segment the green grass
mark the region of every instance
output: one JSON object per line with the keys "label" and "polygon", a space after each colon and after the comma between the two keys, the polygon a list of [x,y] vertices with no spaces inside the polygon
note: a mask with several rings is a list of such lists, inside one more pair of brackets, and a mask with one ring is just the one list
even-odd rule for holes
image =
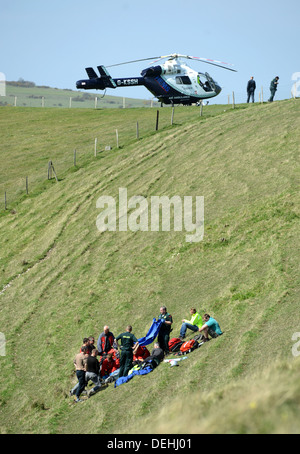
{"label": "green grass", "polygon": [[[261,105],[242,106],[234,111],[223,106],[206,107],[202,119],[197,108],[175,108],[175,126],[170,126],[171,109],[160,109],[161,130],[154,132],[156,110],[142,109],[96,111],[63,109],[17,109],[6,107],[0,108],[1,136],[1,190],[9,187],[9,210],[0,212],[0,289],[10,284],[0,296],[0,330],[7,338],[6,357],[1,357],[0,400],[1,433],[78,433],[118,433],[299,433],[299,360],[292,356],[292,334],[299,331],[299,279],[298,268],[299,246],[299,102],[294,100]],[[173,336],[179,333],[181,319],[188,316],[189,308],[193,306],[216,317],[224,331],[223,336],[204,345],[176,368],[163,364],[146,377],[135,377],[127,384],[114,389],[112,385],[80,406],[73,404],[67,394],[74,381],[73,358],[85,336],[93,335],[97,338],[106,322],[117,336],[129,322],[138,337],[143,337],[162,304],[166,305],[174,320]],[[128,196],[177,195],[205,195],[205,234],[202,243],[185,243],[185,232],[98,232],[96,228],[96,201],[101,194],[117,197],[120,186],[128,188]],[[111,143],[116,128],[120,130],[121,148],[93,156],[93,141],[101,128],[104,145]],[[31,171],[30,196],[19,190],[15,181]],[[45,181],[47,162],[51,158],[61,181]],[[74,172],[72,149],[86,149]],[[135,139],[135,121],[143,125],[140,140]]]}
{"label": "green grass", "polygon": [[[6,83],[6,96],[0,98],[0,106],[15,106],[15,97],[17,98],[16,103],[18,107],[42,107],[43,102],[45,107],[66,108],[70,108],[70,98],[72,98],[71,103],[71,108],[95,108],[95,98],[97,97],[96,108],[123,108],[124,104],[123,98],[118,96],[104,95],[104,91],[96,91],[92,93],[89,91],[83,92],[76,90],[37,86],[30,87],[13,85],[9,82]],[[151,107],[151,100],[147,100],[130,98],[125,98],[125,108],[140,107]],[[159,106],[157,101],[153,101],[152,106]]]}

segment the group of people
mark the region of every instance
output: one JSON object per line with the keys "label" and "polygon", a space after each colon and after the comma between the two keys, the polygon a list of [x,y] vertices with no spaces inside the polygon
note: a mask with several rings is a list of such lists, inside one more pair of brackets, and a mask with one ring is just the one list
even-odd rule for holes
{"label": "group of people", "polygon": [[[75,396],[75,402],[83,402],[80,398],[90,380],[94,385],[87,394],[89,397],[97,392],[104,386],[106,386],[112,373],[116,372],[118,378],[127,376],[135,361],[149,363],[151,360],[157,366],[169,352],[169,348],[170,334],[172,330],[173,320],[172,315],[168,313],[166,306],[161,306],[158,320],[161,320],[161,325],[158,333],[157,340],[154,344],[151,354],[147,348],[139,345],[138,339],[132,332],[132,326],[129,324],[124,332],[115,337],[111,331],[108,325],[104,326],[103,332],[99,336],[96,347],[94,337],[84,338],[80,351],[75,357],[74,362],[78,382],[70,391],[70,396]],[[223,334],[217,321],[208,314],[204,314],[203,319],[194,307],[190,309],[191,319],[189,320],[183,319],[179,335],[180,339],[184,340],[188,329],[193,331],[202,333],[203,342],[209,341],[209,337],[215,338]]]}
{"label": "group of people", "polygon": [[[254,103],[254,95],[256,87],[256,83],[253,76],[252,76],[248,82],[247,87],[247,102],[248,104],[251,98],[253,103]],[[267,102],[273,102],[275,94],[277,90],[277,87],[279,83],[279,77],[277,76],[271,81],[270,86],[270,97]]]}

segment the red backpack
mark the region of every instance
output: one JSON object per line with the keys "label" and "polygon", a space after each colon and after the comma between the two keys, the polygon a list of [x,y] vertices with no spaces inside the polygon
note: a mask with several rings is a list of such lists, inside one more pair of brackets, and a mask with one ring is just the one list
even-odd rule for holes
{"label": "red backpack", "polygon": [[190,352],[195,349],[198,345],[198,342],[193,339],[190,340],[185,342],[184,341],[180,348],[180,351],[183,352]]}
{"label": "red backpack", "polygon": [[183,343],[180,338],[172,338],[169,342],[168,344],[170,353],[171,352],[174,352],[179,351],[180,348]]}

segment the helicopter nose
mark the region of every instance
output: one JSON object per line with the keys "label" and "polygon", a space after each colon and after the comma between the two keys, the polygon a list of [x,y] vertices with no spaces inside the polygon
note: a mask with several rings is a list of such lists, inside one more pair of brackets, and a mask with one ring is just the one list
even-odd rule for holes
{"label": "helicopter nose", "polygon": [[222,88],[218,85],[216,83],[215,88],[217,95],[221,92]]}

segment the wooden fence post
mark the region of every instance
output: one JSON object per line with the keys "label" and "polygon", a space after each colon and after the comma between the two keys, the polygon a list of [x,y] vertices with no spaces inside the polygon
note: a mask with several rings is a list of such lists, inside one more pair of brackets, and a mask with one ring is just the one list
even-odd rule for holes
{"label": "wooden fence post", "polygon": [[156,131],[158,131],[159,117],[159,110],[157,110],[156,123]]}
{"label": "wooden fence post", "polygon": [[137,120],[136,127],[136,137],[138,141],[139,139],[139,124]]}
{"label": "wooden fence post", "polygon": [[233,91],[232,93],[233,99],[232,104],[234,110],[235,108],[235,96]]}
{"label": "wooden fence post", "polygon": [[58,180],[52,161],[49,161],[48,166],[48,180],[52,179],[52,173],[53,171],[56,180],[58,183]]}
{"label": "wooden fence post", "polygon": [[116,134],[117,148],[119,148],[119,140],[118,129],[116,129]]}
{"label": "wooden fence post", "polygon": [[172,110],[171,121],[171,125],[173,125],[174,115],[175,108],[173,105]]}
{"label": "wooden fence post", "polygon": [[96,158],[97,154],[97,138],[95,138],[94,151],[94,155]]}

